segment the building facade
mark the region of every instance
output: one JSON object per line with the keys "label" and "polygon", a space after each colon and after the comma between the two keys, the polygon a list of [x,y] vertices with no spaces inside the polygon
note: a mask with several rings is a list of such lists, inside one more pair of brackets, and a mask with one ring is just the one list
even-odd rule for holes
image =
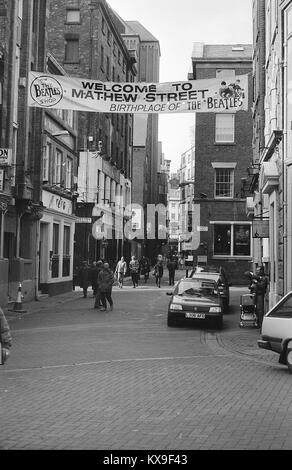
{"label": "building facade", "polygon": [[[127,207],[131,201],[133,126],[133,118],[131,114],[80,113],[78,117],[78,141],[79,157],[78,180],[78,196],[76,210],[77,220],[75,238],[75,262],[77,266],[82,259],[91,262],[100,258],[106,259],[113,264],[123,255],[130,258],[130,245],[123,233],[123,224],[127,215]],[[48,26],[49,46],[69,75],[104,81],[127,82],[134,81],[137,71],[134,58],[130,54],[117,28],[117,19],[106,1],[57,1],[51,0],[50,5],[50,13]]]}
{"label": "building facade", "polygon": [[200,220],[196,220],[192,223],[193,233],[199,232],[200,242],[198,247],[194,252],[194,262],[203,262],[224,266],[234,284],[247,284],[243,273],[249,269],[252,261],[252,236],[251,223],[246,214],[246,198],[248,194],[247,179],[247,169],[250,163],[252,152],[252,116],[250,111],[252,104],[252,45],[246,44],[224,45],[206,45],[202,43],[195,43],[192,56],[192,72],[188,78],[197,79],[220,78],[228,80],[230,84],[233,78],[238,75],[249,74],[249,85],[247,90],[249,99],[249,111],[239,111],[235,113],[200,113],[196,114],[195,135],[196,146],[195,163],[194,194],[193,203],[199,207],[200,215]]}
{"label": "building facade", "polygon": [[[258,174],[253,181],[254,195],[253,199],[254,219],[258,227],[259,237],[256,241],[257,245],[255,264],[263,264],[269,279],[268,307],[272,307],[280,298],[292,289],[292,263],[291,259],[292,241],[292,219],[291,215],[292,207],[292,175],[291,118],[292,114],[290,78],[292,74],[292,1],[265,0],[253,3],[254,39],[254,57],[260,57],[264,67],[264,74],[254,66],[255,81],[264,92],[264,110],[260,110],[261,119],[258,126],[258,115],[254,115],[255,128],[254,133],[254,141],[264,134],[263,146],[255,148],[253,166],[258,168]],[[257,87],[254,102],[255,110],[259,99],[259,93]]]}

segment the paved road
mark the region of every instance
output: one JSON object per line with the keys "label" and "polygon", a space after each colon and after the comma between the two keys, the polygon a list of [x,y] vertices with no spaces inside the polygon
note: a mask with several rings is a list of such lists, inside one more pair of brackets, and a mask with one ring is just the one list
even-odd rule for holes
{"label": "paved road", "polygon": [[99,312],[93,309],[93,298],[82,299],[78,291],[27,304],[28,313],[23,315],[8,314],[13,336],[13,349],[9,362],[0,370],[0,414],[1,420],[0,449],[83,449],[117,450],[243,449],[292,449],[292,411],[291,376],[287,368],[278,364],[276,355],[257,349],[258,330],[238,328],[240,289],[232,288],[230,313],[224,316],[224,326],[222,331],[194,328],[168,328],[166,324],[167,290],[165,283],[160,290],[150,285],[134,289],[129,286],[114,290],[115,308],[113,312]]}

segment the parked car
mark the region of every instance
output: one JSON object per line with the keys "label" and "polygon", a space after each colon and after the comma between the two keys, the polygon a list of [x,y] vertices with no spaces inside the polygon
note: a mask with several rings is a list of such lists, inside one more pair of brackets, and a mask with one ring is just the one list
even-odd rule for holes
{"label": "parked car", "polygon": [[194,279],[190,278],[184,278],[177,282],[173,292],[168,292],[167,295],[171,295],[171,297],[168,308],[167,326],[173,326],[177,323],[196,324],[210,323],[215,327],[219,329],[222,328],[223,319],[222,308],[222,302],[218,292],[216,282],[202,278],[198,278]]}
{"label": "parked car", "polygon": [[198,265],[192,271],[189,277],[193,278],[198,276],[202,278],[214,280],[218,286],[218,292],[222,299],[223,309],[224,313],[227,313],[229,308],[230,295],[229,288],[232,284],[229,282],[226,274],[223,267],[219,266],[203,265],[205,266]]}
{"label": "parked car", "polygon": [[273,351],[279,354],[279,363],[286,364],[292,373],[292,291],[290,291],[273,307],[264,315],[261,331],[261,339],[257,341],[259,347],[265,349]]}

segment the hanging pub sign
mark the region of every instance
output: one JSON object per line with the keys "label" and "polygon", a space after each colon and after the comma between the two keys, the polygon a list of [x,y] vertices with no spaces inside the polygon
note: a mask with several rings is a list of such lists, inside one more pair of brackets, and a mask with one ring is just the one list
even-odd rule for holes
{"label": "hanging pub sign", "polygon": [[269,219],[254,219],[252,223],[252,232],[253,238],[269,238]]}
{"label": "hanging pub sign", "polygon": [[96,80],[65,76],[45,74],[40,72],[29,71],[28,106],[55,109],[65,109],[90,112],[119,113],[177,113],[200,112],[233,113],[241,110],[248,111],[248,75],[241,75],[224,79],[220,78],[185,81],[178,81],[162,83],[130,82],[126,83],[118,82],[103,82]]}

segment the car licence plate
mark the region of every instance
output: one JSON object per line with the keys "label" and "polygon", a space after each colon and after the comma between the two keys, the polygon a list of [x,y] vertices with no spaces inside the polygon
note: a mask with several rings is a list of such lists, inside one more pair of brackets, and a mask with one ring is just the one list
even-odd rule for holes
{"label": "car licence plate", "polygon": [[205,315],[206,314],[202,313],[186,312],[185,314],[185,318],[200,319],[205,319]]}

